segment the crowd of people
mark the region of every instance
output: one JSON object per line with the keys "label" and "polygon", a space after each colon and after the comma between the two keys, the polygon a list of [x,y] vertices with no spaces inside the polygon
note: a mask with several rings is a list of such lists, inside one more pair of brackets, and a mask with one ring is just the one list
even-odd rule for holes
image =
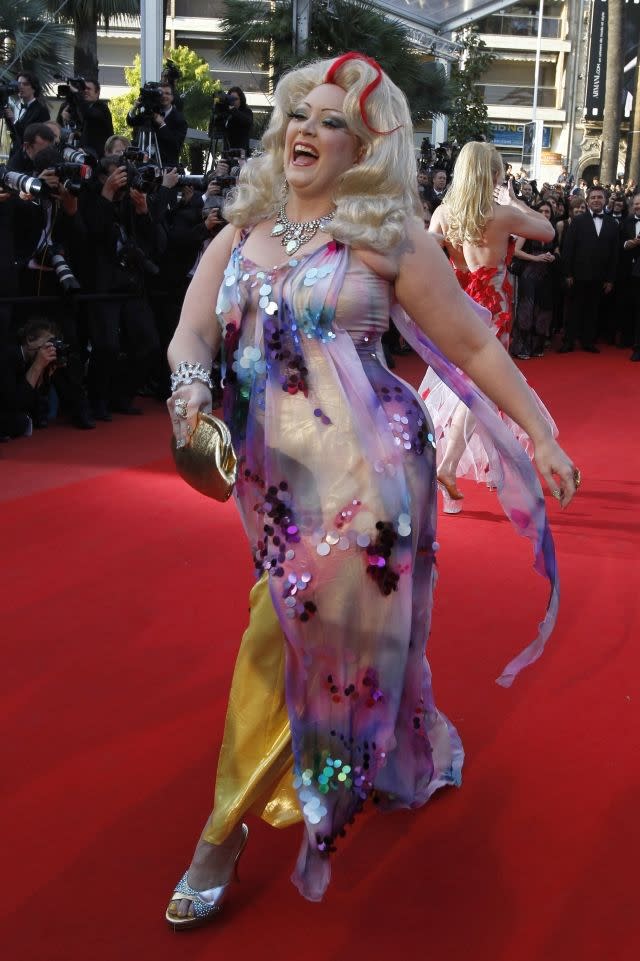
{"label": "crowd of people", "polygon": [[183,297],[200,258],[213,237],[225,226],[221,207],[247,157],[252,116],[241,89],[231,88],[216,109],[215,153],[206,175],[189,177],[178,164],[188,127],[174,88],[169,81],[146,86],[130,112],[131,137],[114,135],[108,104],[101,100],[98,80],[74,77],[65,88],[67,95],[55,120],[50,118],[36,76],[22,73],[18,79],[19,107],[3,109],[13,145],[6,165],[0,169],[0,229],[2,292],[0,296],[0,439],[30,435],[34,428],[44,428],[54,416],[68,419],[76,428],[88,430],[118,414],[133,415],[143,413],[135,398],[142,393],[164,400],[170,391],[166,349],[178,321]]}
{"label": "crowd of people", "polygon": [[[640,194],[634,181],[604,186],[596,179],[589,185],[582,179],[576,184],[565,167],[555,184],[543,183],[540,187],[521,172],[515,175],[507,164],[504,182],[511,184],[514,195],[529,207],[543,214],[554,227],[553,239],[542,241],[515,237],[509,256],[509,270],[513,292],[509,344],[512,355],[522,360],[540,357],[550,348],[567,354],[579,346],[587,352],[599,353],[598,341],[630,351],[630,360],[640,362],[640,259],[639,255]],[[445,198],[449,183],[449,171],[436,166],[428,170],[421,169],[418,176],[426,226],[430,223],[434,212]]]}

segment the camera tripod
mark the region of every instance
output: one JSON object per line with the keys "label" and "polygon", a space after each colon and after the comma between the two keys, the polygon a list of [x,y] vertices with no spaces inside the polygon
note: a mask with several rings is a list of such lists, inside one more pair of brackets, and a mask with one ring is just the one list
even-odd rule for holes
{"label": "camera tripod", "polygon": [[210,126],[211,134],[204,160],[204,168],[205,173],[209,169],[209,165],[214,166],[216,158],[219,152],[224,152],[229,146],[227,137],[225,131],[213,123],[213,116],[212,118],[212,126]]}
{"label": "camera tripod", "polygon": [[150,162],[155,163],[158,167],[162,167],[162,161],[156,131],[148,122],[139,127],[136,132],[135,146],[148,157]]}

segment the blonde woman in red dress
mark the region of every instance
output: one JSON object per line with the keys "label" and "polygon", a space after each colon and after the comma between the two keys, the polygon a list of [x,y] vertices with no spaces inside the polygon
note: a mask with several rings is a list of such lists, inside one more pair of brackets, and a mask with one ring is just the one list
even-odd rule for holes
{"label": "blonde woman in red dress", "polygon": [[[554,228],[544,216],[516,199],[510,181],[508,186],[504,184],[504,168],[499,153],[490,143],[470,142],[463,147],[457,160],[451,185],[443,202],[434,213],[429,230],[437,236],[449,256],[460,284],[474,301],[487,309],[486,322],[504,347],[508,349],[512,318],[512,290],[507,269],[512,253],[514,236],[546,242],[553,238]],[[475,419],[468,409],[431,368],[423,380],[420,390],[434,424],[437,447],[438,481],[443,495],[445,513],[459,513],[463,496],[457,486],[457,477],[470,477],[493,486],[495,479],[491,475],[487,453],[475,430]],[[501,415],[530,456],[534,453],[530,439],[514,421]],[[540,400],[536,398],[543,414],[556,433],[552,418]]]}

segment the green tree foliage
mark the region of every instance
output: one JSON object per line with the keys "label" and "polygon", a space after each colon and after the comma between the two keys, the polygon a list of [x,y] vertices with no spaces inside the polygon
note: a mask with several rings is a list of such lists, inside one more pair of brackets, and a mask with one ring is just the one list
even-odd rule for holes
{"label": "green tree foliage", "polygon": [[[165,49],[165,59],[171,59],[181,71],[181,76],[176,85],[176,89],[183,99],[183,111],[190,127],[206,131],[208,129],[214,93],[222,88],[220,83],[211,77],[209,66],[205,60],[192,50],[184,46]],[[141,82],[141,63],[140,56],[136,55],[133,66],[125,69],[125,78],[130,89],[126,94],[110,99],[110,106],[115,132],[131,137],[131,127],[127,126],[126,117],[139,93]]]}
{"label": "green tree foliage", "polygon": [[68,70],[70,47],[68,34],[62,26],[47,19],[47,0],[0,0],[0,79],[13,79],[19,70],[32,71],[44,85],[51,84],[55,74]]}
{"label": "green tree foliage", "polygon": [[275,82],[288,69],[304,61],[334,57],[351,50],[357,50],[376,59],[407,97],[415,124],[446,110],[449,100],[446,74],[440,64],[426,61],[418,54],[410,40],[407,28],[398,21],[385,16],[367,0],[312,0],[311,27],[305,58],[296,57],[292,50],[292,0],[271,0],[264,2],[249,0],[226,0],[227,17],[220,24],[228,42],[225,60],[240,64],[259,64],[262,69],[272,69]]}
{"label": "green tree foliage", "polygon": [[461,145],[473,140],[491,139],[487,108],[484,99],[484,89],[482,85],[482,77],[495,58],[473,28],[468,28],[458,39],[463,48],[459,63],[453,65],[450,80],[452,99],[451,107],[448,113],[450,138]]}

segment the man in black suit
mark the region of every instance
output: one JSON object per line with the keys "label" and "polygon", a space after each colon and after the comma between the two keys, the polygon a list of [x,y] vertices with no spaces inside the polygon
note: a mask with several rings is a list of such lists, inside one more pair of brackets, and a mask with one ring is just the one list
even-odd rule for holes
{"label": "man in black suit", "polygon": [[157,128],[157,138],[163,167],[174,167],[178,165],[180,153],[187,133],[188,126],[185,117],[174,105],[174,90],[170,84],[163,84],[161,89],[162,93],[162,113],[154,115],[154,122]]}
{"label": "man in black suit", "polygon": [[442,203],[447,187],[447,171],[443,169],[436,168],[432,170],[432,185],[425,188],[424,192],[425,198],[431,205],[434,210]]}
{"label": "man in black suit", "polygon": [[47,122],[50,118],[49,109],[37,99],[41,92],[41,86],[36,76],[26,71],[18,75],[17,81],[19,89],[20,105],[17,116],[11,107],[5,108],[5,117],[8,123],[12,142],[10,155],[15,154],[20,148],[22,144],[25,130],[30,124]]}
{"label": "man in black suit", "polygon": [[[621,230],[624,272],[628,279],[630,291],[630,299],[632,326],[632,335],[633,351],[630,359],[635,362],[640,362],[640,194],[635,194],[633,198],[633,215],[627,218]],[[624,332],[622,343],[624,344]]]}
{"label": "man in black suit", "polygon": [[560,352],[567,353],[574,349],[575,340],[579,338],[583,350],[592,353],[600,353],[595,343],[598,313],[603,297],[610,294],[614,287],[618,261],[619,239],[618,226],[614,219],[604,214],[606,196],[603,187],[593,186],[587,192],[587,212],[573,218],[566,231],[563,248],[562,267],[570,297],[563,342]]}

